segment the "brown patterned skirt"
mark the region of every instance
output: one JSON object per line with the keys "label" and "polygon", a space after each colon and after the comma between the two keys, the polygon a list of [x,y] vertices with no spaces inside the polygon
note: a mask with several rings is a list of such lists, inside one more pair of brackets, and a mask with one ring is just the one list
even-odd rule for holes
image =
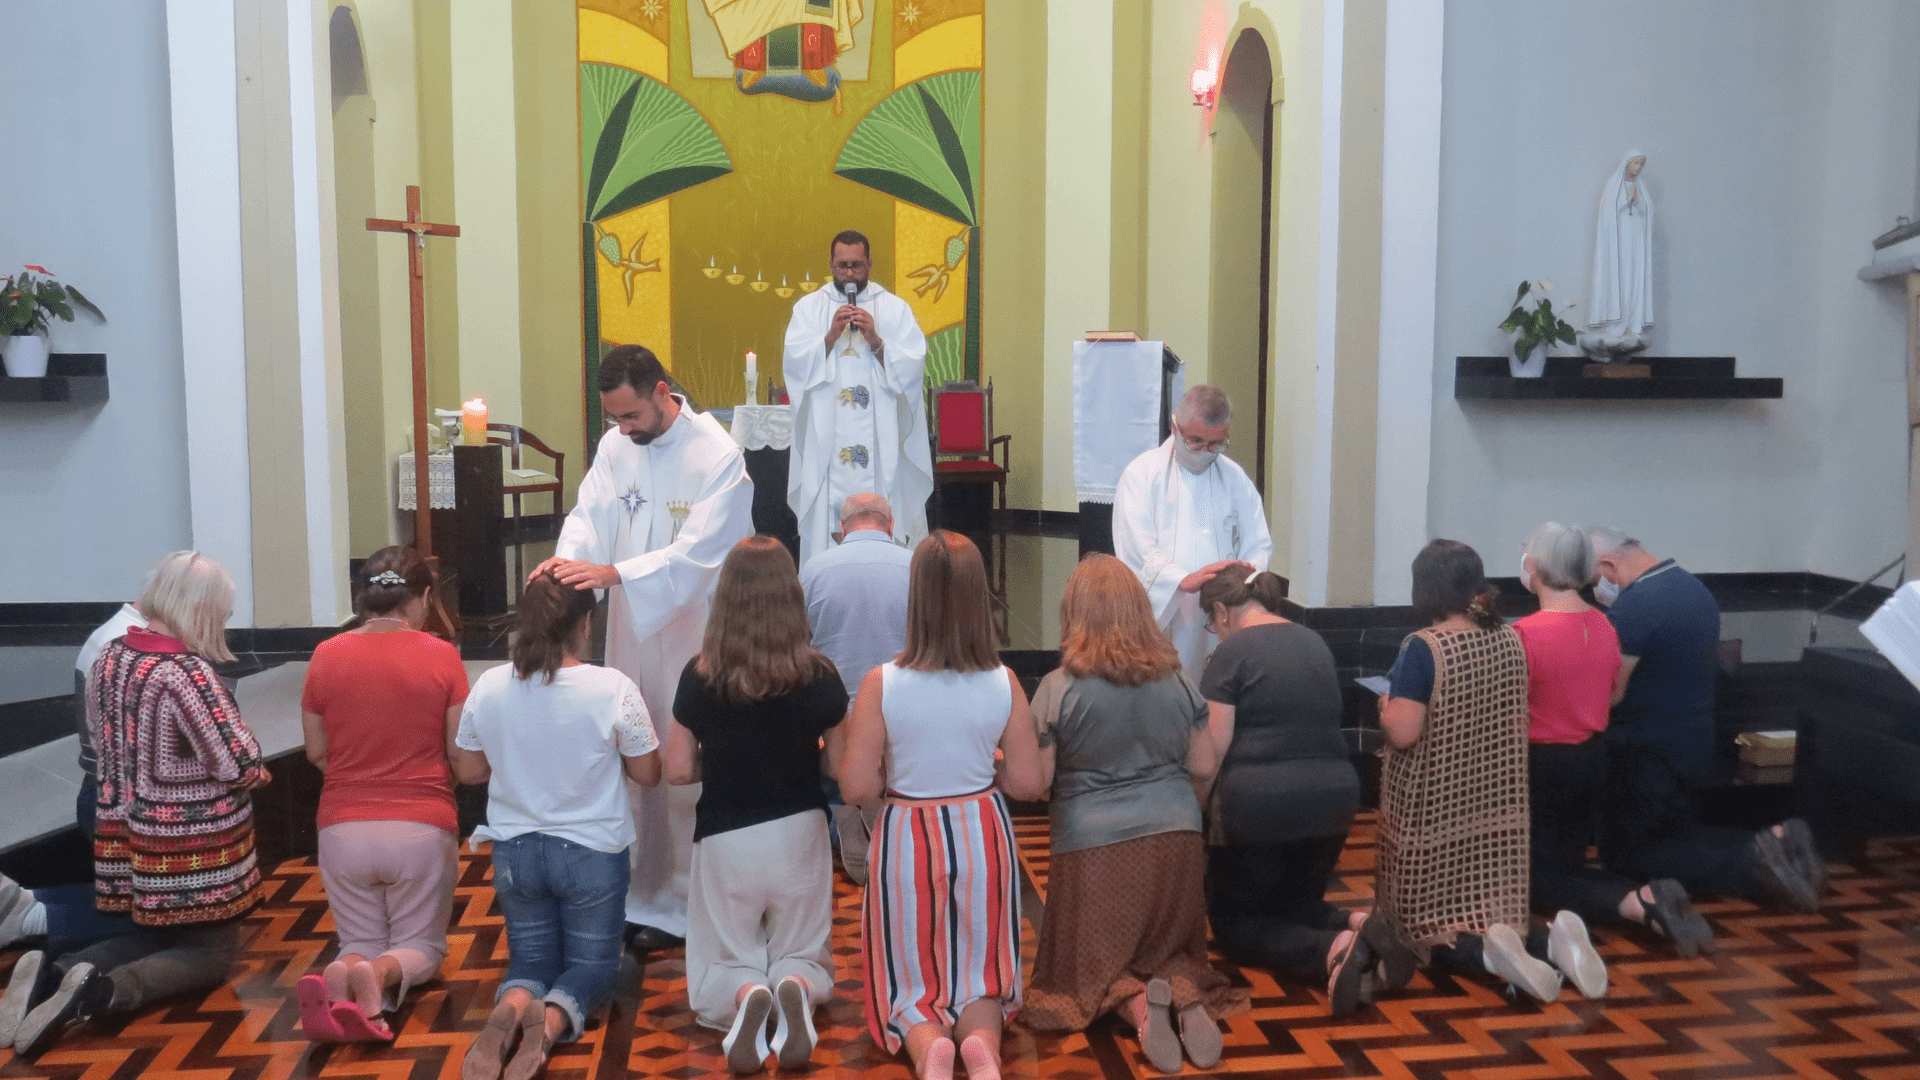
{"label": "brown patterned skirt", "polygon": [[1155,977],[1171,983],[1176,1009],[1199,1002],[1215,1019],[1248,1009],[1248,990],[1231,987],[1227,976],[1208,965],[1205,896],[1206,855],[1201,833],[1186,831],[1159,834],[1051,856],[1047,897],[1033,974],[1018,1021],[1033,1031],[1079,1031],[1107,1011],[1119,1009]]}

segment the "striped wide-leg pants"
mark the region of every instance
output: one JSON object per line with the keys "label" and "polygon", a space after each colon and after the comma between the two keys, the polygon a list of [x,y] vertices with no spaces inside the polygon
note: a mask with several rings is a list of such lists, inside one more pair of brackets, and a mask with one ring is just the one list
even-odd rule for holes
{"label": "striped wide-leg pants", "polygon": [[873,1040],[897,1054],[910,1028],[928,1022],[951,1026],[965,1007],[979,998],[999,998],[1009,1019],[1021,1001],[1019,894],[1014,841],[1006,805],[996,790],[953,798],[922,800],[889,798],[873,836],[863,918],[868,1027]]}

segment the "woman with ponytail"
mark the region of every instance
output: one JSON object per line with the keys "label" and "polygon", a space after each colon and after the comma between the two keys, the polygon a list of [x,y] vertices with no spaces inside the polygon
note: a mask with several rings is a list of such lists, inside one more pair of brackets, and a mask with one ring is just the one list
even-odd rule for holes
{"label": "woman with ponytail", "polygon": [[411,987],[436,976],[447,951],[447,933],[458,870],[457,820],[449,768],[452,736],[469,689],[466,671],[454,645],[422,632],[433,578],[425,559],[412,547],[390,546],[374,552],[363,565],[356,605],[362,625],[319,644],[308,669],[302,704],[306,756],[325,774],[318,809],[318,863],[340,942],[339,957],[319,976],[303,976],[297,987],[304,1035],[316,1041],[390,1041],[395,1036],[381,1015],[402,1001]]}
{"label": "woman with ponytail", "polygon": [[476,681],[461,716],[455,742],[454,773],[463,784],[489,783],[487,821],[474,835],[492,842],[494,885],[508,935],[509,968],[484,1029],[471,1045],[462,1069],[463,1080],[528,1080],[542,1071],[553,1042],[578,1040],[590,1014],[610,999],[618,973],[630,870],[627,851],[636,838],[624,782],[654,786],[661,772],[655,732],[637,686],[623,673],[583,662],[595,597],[592,589],[566,587],[548,571],[529,583],[520,602],[510,664],[492,669]]}
{"label": "woman with ponytail", "polygon": [[1485,578],[1481,557],[1464,542],[1435,539],[1415,557],[1412,567],[1412,604],[1429,625],[1406,640],[1389,674],[1390,692],[1381,699],[1381,722],[1386,744],[1381,783],[1376,903],[1406,945],[1450,969],[1491,972],[1541,1002],[1558,998],[1561,973],[1528,953],[1524,936],[1529,912],[1528,667],[1522,638],[1497,615],[1497,593]]}
{"label": "woman with ponytail", "polygon": [[1331,651],[1319,634],[1282,616],[1287,583],[1275,573],[1229,565],[1201,588],[1199,596],[1211,630],[1223,639],[1208,662],[1202,682],[1218,773],[1209,792],[1208,908],[1222,953],[1237,962],[1266,968],[1295,981],[1327,984],[1334,1013],[1348,1012],[1358,1004],[1361,977],[1378,957],[1364,912],[1344,912],[1323,900],[1359,804],[1360,787],[1341,728],[1342,698]]}

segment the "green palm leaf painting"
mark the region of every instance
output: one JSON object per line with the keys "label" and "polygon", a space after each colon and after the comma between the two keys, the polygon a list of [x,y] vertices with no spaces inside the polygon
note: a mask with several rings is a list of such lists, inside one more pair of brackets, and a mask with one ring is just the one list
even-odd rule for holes
{"label": "green palm leaf painting", "polygon": [[975,70],[938,74],[902,87],[873,108],[850,134],[833,169],[836,174],[969,226],[979,224],[978,192],[981,119],[980,73]]}
{"label": "green palm leaf painting", "polygon": [[731,172],[733,164],[715,130],[692,105],[664,84],[623,67],[597,63],[581,63],[582,167],[588,221],[599,221]]}
{"label": "green palm leaf painting", "polygon": [[927,385],[936,388],[965,378],[965,336],[962,325],[952,325],[927,336],[927,352],[924,377]]}
{"label": "green palm leaf painting", "polygon": [[[935,386],[951,379],[978,379],[980,370],[980,298],[981,264],[980,164],[982,119],[981,72],[970,70],[937,74],[901,87],[874,107],[850,133],[834,166],[835,174],[965,225],[966,309],[963,325],[938,332],[930,342],[927,380]],[[954,264],[950,245],[948,265]]]}

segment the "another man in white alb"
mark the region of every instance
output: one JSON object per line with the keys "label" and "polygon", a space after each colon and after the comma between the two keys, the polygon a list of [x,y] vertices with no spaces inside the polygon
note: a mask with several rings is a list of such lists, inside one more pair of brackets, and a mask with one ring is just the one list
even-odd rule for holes
{"label": "another man in white alb", "polygon": [[863,491],[885,495],[895,513],[895,539],[910,548],[927,535],[925,507],[933,485],[923,386],[927,344],[907,302],[870,280],[870,244],[860,232],[844,231],[829,244],[833,284],[803,297],[795,304],[783,347],[783,375],[794,407],[794,433],[787,495],[799,522],[801,567],[827,547],[845,498]]}
{"label": "another man in white alb", "polygon": [[[695,412],[669,387],[666,371],[649,349],[625,344],[611,350],[598,370],[602,411],[618,427],[605,433],[561,532],[555,555],[534,568],[535,576],[551,569],[563,584],[608,590],[606,662],[637,682],[650,715],[668,717],[684,665],[698,653],[721,562],[738,541],[752,534],[752,489],[740,447],[712,416]],[[629,787],[637,839],[631,850],[632,878],[626,909],[629,943],[643,949],[666,946],[685,936],[688,879],[698,787]]]}
{"label": "another man in white alb", "polygon": [[1206,627],[1206,614],[1200,608],[1197,592],[1219,570],[1235,561],[1266,570],[1272,556],[1272,543],[1260,494],[1242,467],[1220,454],[1230,438],[1231,408],[1225,393],[1214,386],[1202,385],[1187,390],[1175,412],[1173,434],[1162,444],[1137,456],[1123,471],[1115,494],[1113,526],[1115,553],[1137,574],[1147,591],[1161,628],[1168,633],[1181,657],[1184,670],[1197,683],[1217,638]]}

